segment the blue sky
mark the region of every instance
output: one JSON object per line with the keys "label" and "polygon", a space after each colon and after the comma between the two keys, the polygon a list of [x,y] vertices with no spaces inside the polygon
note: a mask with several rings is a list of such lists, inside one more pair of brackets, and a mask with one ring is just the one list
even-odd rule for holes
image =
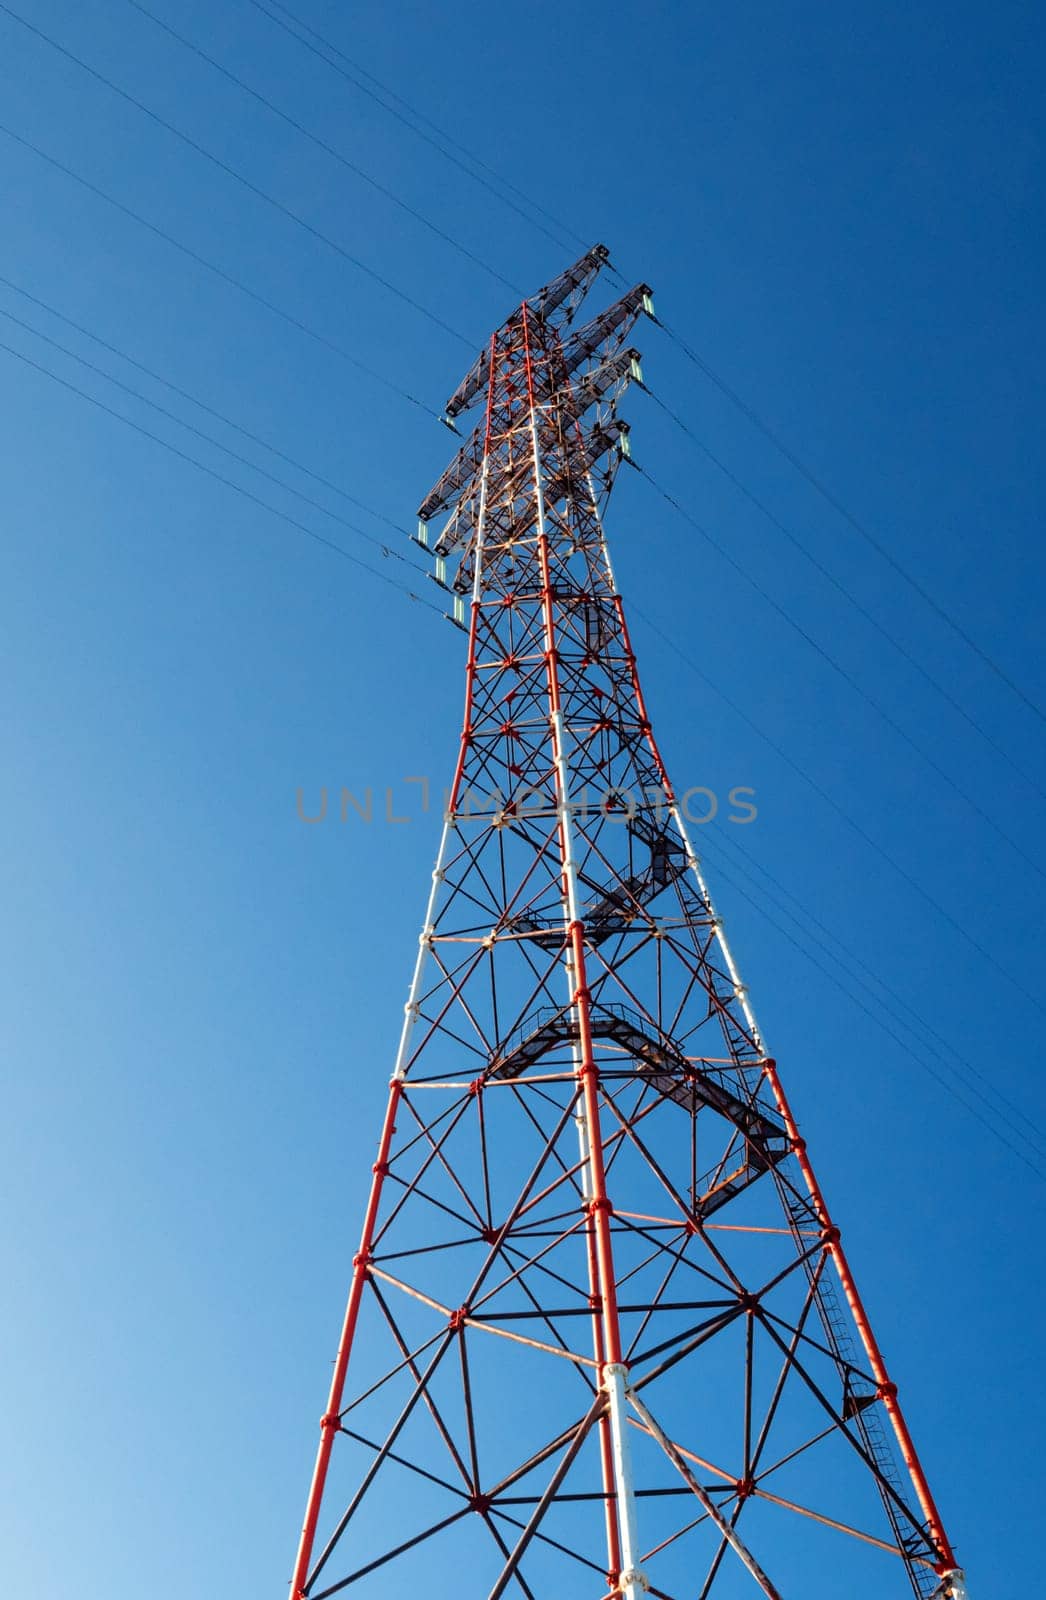
{"label": "blue sky", "polygon": [[[444,621],[2,349],[3,687],[7,741],[0,1018],[5,1060],[2,1494],[10,1592],[89,1600],[146,1583],[152,1596],[280,1594],[288,1576],[437,830],[402,780],[449,780],[459,728],[463,638]],[[950,1530],[979,1590],[1003,1600],[1027,1587],[1027,1526],[1040,1520],[1038,1328],[1046,1137],[976,1098],[995,1089],[1041,1127],[1044,725],[656,327],[639,329],[649,385],[1028,776],[990,746],[640,392],[629,397],[634,454],[926,755],[931,766],[637,474],[622,475],[607,528],[657,731],[678,787],[755,788],[758,821],[703,830],[709,877],[849,1249]],[[1043,18],[1033,4],[588,6],[341,7],[297,0],[294,9],[568,227],[654,286],[657,308],[1029,697],[1043,704]],[[3,276],[407,529],[454,446],[438,423],[10,138],[26,139],[437,411],[514,293],[250,99],[124,0],[17,0],[14,10],[199,141],[465,337],[458,338],[384,288],[1,12]],[[528,293],[581,249],[554,242],[241,0],[150,0],[151,8]],[[0,340],[393,577],[416,577],[348,530],[3,318]],[[0,305],[409,556],[407,541],[0,284]],[[405,824],[302,824],[294,800],[322,788],[392,789]],[[932,1032],[910,1055],[908,1006]]]}

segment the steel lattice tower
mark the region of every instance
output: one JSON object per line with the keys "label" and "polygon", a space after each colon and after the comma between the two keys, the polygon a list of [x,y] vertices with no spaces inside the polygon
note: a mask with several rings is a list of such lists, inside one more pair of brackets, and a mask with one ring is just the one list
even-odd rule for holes
{"label": "steel lattice tower", "polygon": [[579,329],[575,314],[608,255],[598,246],[507,318],[447,405],[449,419],[482,402],[482,420],[423,504],[419,534],[468,634],[464,728],[403,1023],[292,1586],[292,1600],[356,1591],[364,1596],[587,1597],[802,1596],[816,1572],[828,1593],[965,1597],[965,1586],[773,1058],[768,1057],[655,743],[600,518],[629,438],[616,401],[640,368],[629,335],[652,300],[642,284]]}

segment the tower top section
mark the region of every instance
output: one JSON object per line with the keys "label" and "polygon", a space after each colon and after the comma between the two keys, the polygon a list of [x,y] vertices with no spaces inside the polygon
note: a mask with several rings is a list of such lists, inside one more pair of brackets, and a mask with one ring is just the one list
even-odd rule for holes
{"label": "tower top section", "polygon": [[[525,302],[528,311],[535,317],[563,326],[570,323],[602,268],[609,262],[609,250],[604,244],[595,244],[571,266],[551,280]],[[452,421],[474,404],[486,387],[490,352],[483,349],[447,403],[445,410],[446,417]],[[506,322],[520,314],[520,308],[515,308]]]}
{"label": "tower top section", "polygon": [[[614,302],[582,324],[577,315],[610,253],[599,243],[516,308],[493,335],[447,403],[446,419],[451,423],[483,399],[484,415],[419,506],[417,542],[436,556],[435,580],[446,586],[446,557],[469,544],[469,531],[479,520],[484,464],[499,461],[499,444],[514,427],[524,388],[542,410],[554,405],[564,424],[574,435],[563,481],[546,484],[546,499],[557,485],[566,493],[586,475],[605,500],[620,461],[629,457],[628,425],[617,413],[618,402],[630,382],[642,381],[639,351],[629,340],[640,315],[654,316],[652,290],[644,281],[632,286]],[[466,592],[473,572],[469,562],[463,562],[449,585],[459,597]],[[442,528],[430,533],[429,522],[436,518],[447,518]],[[463,622],[463,607],[456,604],[453,620]]]}

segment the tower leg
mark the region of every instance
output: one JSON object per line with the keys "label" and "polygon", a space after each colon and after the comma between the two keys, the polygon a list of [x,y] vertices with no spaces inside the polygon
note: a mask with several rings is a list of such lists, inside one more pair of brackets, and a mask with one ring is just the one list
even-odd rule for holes
{"label": "tower leg", "polygon": [[647,1588],[646,1578],[640,1566],[640,1552],[636,1521],[634,1489],[626,1413],[626,1368],[621,1362],[607,1364],[604,1369],[604,1386],[608,1399],[609,1420],[612,1440],[614,1483],[619,1514],[618,1518],[621,1556],[621,1569],[617,1585],[623,1600],[641,1600]]}
{"label": "tower leg", "polygon": [[318,1521],[334,1439],[340,1424],[340,1412],[346,1376],[370,1258],[382,1187],[395,1127],[395,1115],[402,1091],[402,1081],[395,1077],[392,1082],[359,1248],[353,1264],[353,1276],[325,1414],[321,1420],[320,1439],[290,1591],[291,1600],[304,1600]]}

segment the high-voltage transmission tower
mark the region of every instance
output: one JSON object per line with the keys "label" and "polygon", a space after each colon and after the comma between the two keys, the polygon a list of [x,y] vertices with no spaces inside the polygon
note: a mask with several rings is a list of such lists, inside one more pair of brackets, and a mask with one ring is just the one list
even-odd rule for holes
{"label": "high-voltage transmission tower", "polygon": [[464,724],[363,1223],[292,1583],[292,1600],[334,1596],[554,1600],[783,1596],[966,1597],[965,1585],[808,1152],[729,950],[655,740],[600,518],[629,439],[616,403],[640,370],[631,332],[653,302],[642,283],[581,327],[576,313],[608,256],[599,246],[510,314],[446,405],[451,420],[475,407],[479,422],[420,508],[419,535],[468,635]]}

